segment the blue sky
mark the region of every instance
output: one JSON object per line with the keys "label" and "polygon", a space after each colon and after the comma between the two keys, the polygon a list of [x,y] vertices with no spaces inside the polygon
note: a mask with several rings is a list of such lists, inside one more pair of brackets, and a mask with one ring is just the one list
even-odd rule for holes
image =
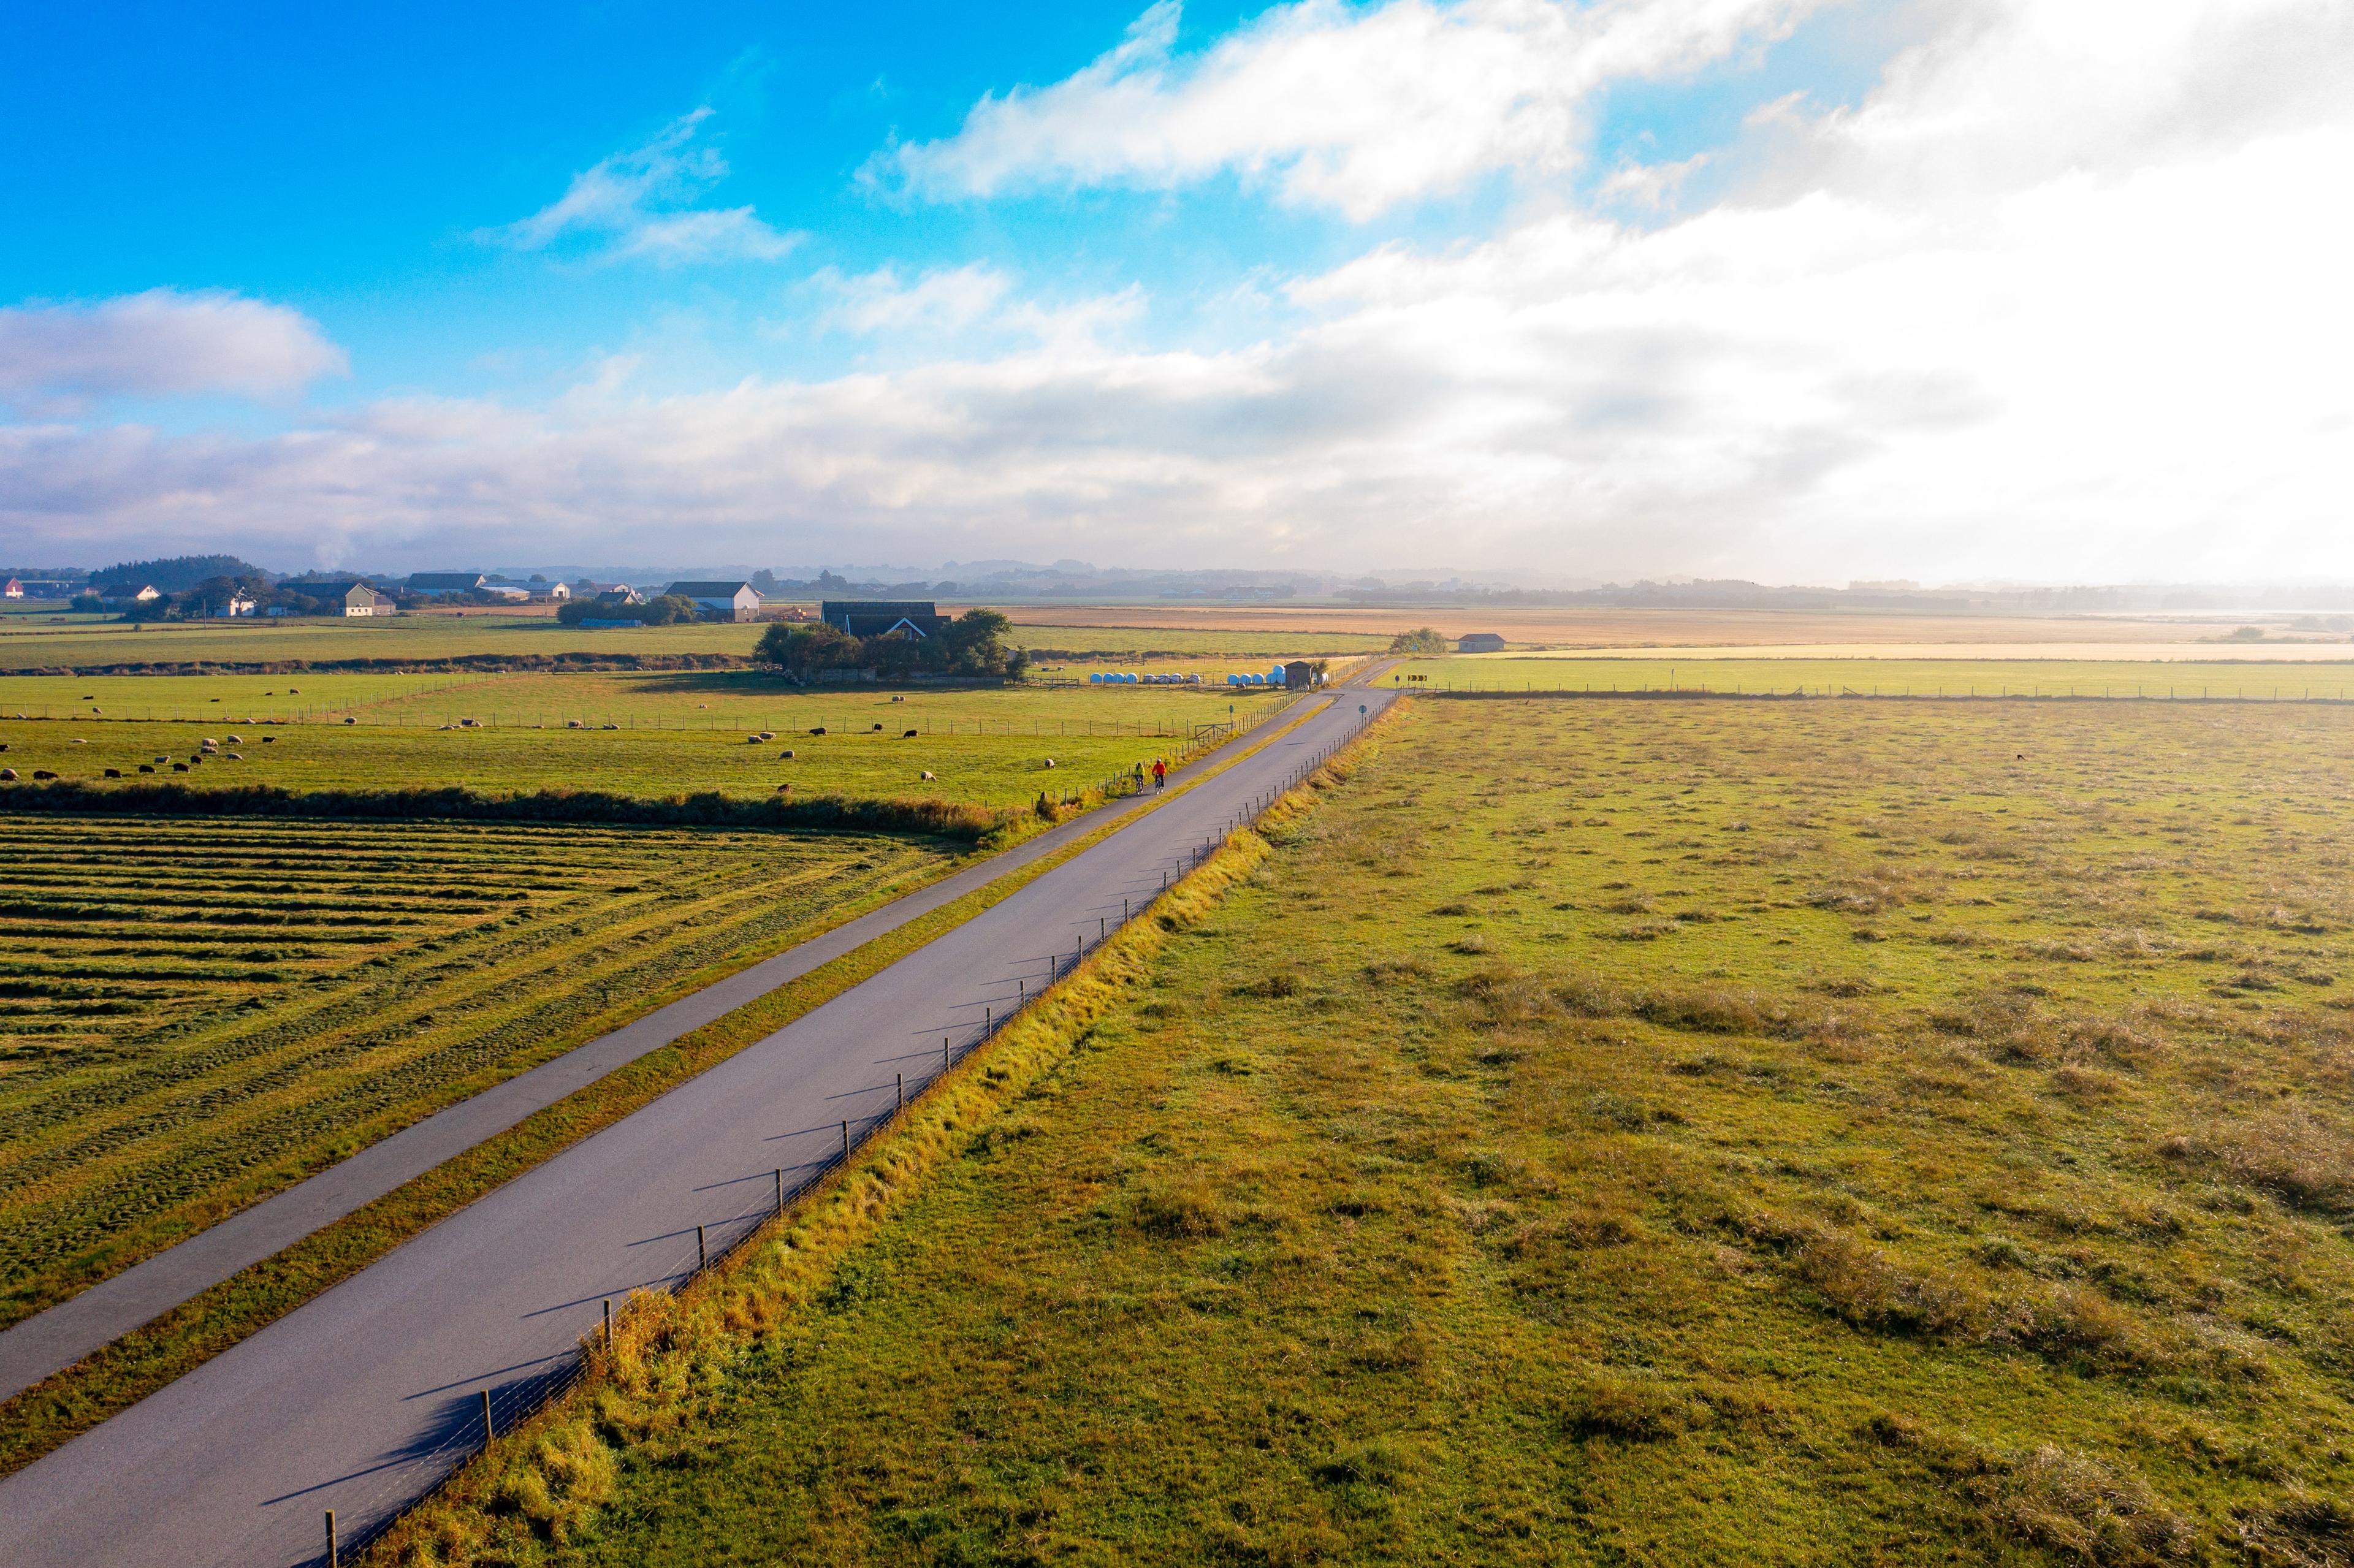
{"label": "blue sky", "polygon": [[[2210,290],[2233,275],[2197,192],[2312,177],[2342,154],[2345,28],[2291,4],[2033,6],[1994,0],[1428,0],[1141,8],[1130,3],[1034,8],[546,5],[15,7],[0,19],[0,519],[31,553],[111,554],[144,540],[408,561],[490,533],[506,559],[663,556],[800,559],[847,529],[872,545],[842,556],[1072,554],[1172,565],[1251,538],[1293,565],[1522,567],[1554,577],[1738,570],[1759,576],[2031,575],[2062,524],[2073,571],[2147,558],[2153,526],[2194,541],[2234,496],[2315,527],[2329,506],[2304,445],[2274,429],[2164,485],[2099,484],[2147,439],[2129,419],[2088,417],[2073,449],[2049,440],[2050,370],[2029,361],[2089,269],[2179,227]],[[2243,23],[2267,93],[2199,75]],[[2311,212],[2247,246],[2330,246],[2339,231]],[[2060,212],[2071,179],[2115,210],[2088,226]],[[2025,94],[2041,72],[2074,86],[2066,115]],[[2209,548],[2182,554],[2185,572],[2241,570]]]}

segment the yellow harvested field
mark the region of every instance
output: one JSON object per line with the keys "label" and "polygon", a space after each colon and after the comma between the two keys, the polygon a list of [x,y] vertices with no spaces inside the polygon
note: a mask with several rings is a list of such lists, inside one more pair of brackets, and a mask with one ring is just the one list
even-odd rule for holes
{"label": "yellow harvested field", "polygon": [[[2244,642],[2216,639],[2208,631],[2204,640],[2087,644],[2081,641],[1982,642],[1875,642],[1642,645],[1640,652],[1649,659],[1733,660],[1754,659],[1861,660],[2078,661],[2094,652],[2105,662],[2354,662],[2354,641]],[[1630,650],[1625,645],[1606,647],[1552,648],[1458,656],[1469,661],[1621,659]]]}
{"label": "yellow harvested field", "polygon": [[[1732,656],[1756,656],[1758,650],[1964,644],[2022,647],[2094,644],[2143,646],[2212,643],[2245,618],[2195,619],[1929,615],[1823,610],[1731,610],[1562,607],[1465,608],[1260,606],[998,606],[1018,626],[1160,628],[1182,630],[1244,630],[1273,634],[1304,631],[1391,632],[1428,625],[1452,637],[1490,630],[1515,643],[1678,650],[1723,646]],[[1978,657],[2033,656],[1980,652]],[[2119,652],[2109,656],[2140,658],[2150,655]]]}

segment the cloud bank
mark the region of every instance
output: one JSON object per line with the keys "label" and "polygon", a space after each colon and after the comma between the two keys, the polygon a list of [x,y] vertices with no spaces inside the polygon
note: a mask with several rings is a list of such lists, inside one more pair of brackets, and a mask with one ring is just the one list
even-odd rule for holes
{"label": "cloud bank", "polygon": [[268,397],[297,392],[316,379],[347,371],[346,356],[310,319],[293,310],[223,292],[186,293],[161,289],[90,304],[42,304],[0,309],[0,401],[41,413],[72,411],[96,399],[117,397],[156,397],[221,393]]}
{"label": "cloud bank", "polygon": [[[1020,297],[1016,275],[988,266],[825,280],[821,316],[843,334],[972,334],[988,350],[932,354],[906,369],[642,398],[610,382],[536,408],[429,399],[387,402],[262,440],[66,423],[0,427],[0,529],[96,552],[164,536],[384,561],[500,554],[620,559],[692,539],[700,554],[751,559],[1075,553],[1150,566],[1240,556],[1316,565],[1533,566],[1562,574],[1734,573],[1765,577],[2354,577],[2354,306],[2343,283],[2354,225],[2337,196],[2354,164],[2354,31],[2342,9],[2281,0],[2152,0],[2115,6],[1955,0],[1852,109],[1769,105],[1727,154],[1747,172],[1707,206],[1617,215],[1562,199],[1444,249],[1392,243],[1278,289],[1288,324],[1259,341],[1210,352],[1150,341],[1149,302],[1134,292],[1054,313]],[[1161,107],[1301,54],[1307,36],[1389,40],[1377,66],[1403,75],[1432,48],[1429,31],[1547,9],[1396,4],[1360,13],[1309,5],[1262,20],[1190,66],[1168,65],[1164,14],[1069,82],[999,101],[1028,113],[1119,89]],[[1369,174],[1388,131],[1373,124],[1260,165],[1319,202],[1383,201],[1478,163],[1449,154],[1411,176]],[[1524,80],[1459,77],[1486,128],[1516,124]],[[1702,6],[1727,39],[1785,25],[1790,11]],[[1558,24],[1606,34],[1653,11],[1603,5]],[[1646,31],[1626,58],[1682,58]],[[1002,167],[1058,170],[1055,155]]]}

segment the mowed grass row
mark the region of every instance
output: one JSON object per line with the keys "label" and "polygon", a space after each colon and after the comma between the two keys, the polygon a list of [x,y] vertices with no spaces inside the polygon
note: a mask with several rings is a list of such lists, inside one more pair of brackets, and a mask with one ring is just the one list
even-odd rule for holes
{"label": "mowed grass row", "polygon": [[1908,659],[1658,659],[1607,657],[1511,658],[1486,655],[1416,660],[1384,679],[1383,684],[1437,691],[1609,693],[1682,691],[1733,694],[1935,697],[2036,697],[2274,700],[2354,700],[2354,662],[2265,661],[2253,651],[2248,660],[2213,659],[2174,661]]}
{"label": "mowed grass row", "polygon": [[454,692],[377,704],[360,711],[357,723],[254,726],[227,716],[206,725],[101,721],[0,722],[0,761],[28,783],[42,770],[68,779],[103,779],[108,768],[135,780],[143,768],[196,789],[264,782],[293,789],[462,785],[495,792],[561,788],[654,797],[710,789],[740,798],[773,795],[782,784],[801,797],[833,794],[863,799],[934,799],[1005,808],[1084,789],[1182,750],[1189,738],[1215,725],[1254,726],[1286,706],[1281,692],[1212,696],[1172,690],[960,690],[906,693],[904,702],[875,689],[811,693],[780,686],[773,676],[503,676]]}
{"label": "mowed grass row", "polygon": [[2354,788],[2354,716],[2322,709],[1672,705],[1423,703],[1216,916],[1179,936],[1149,983],[846,1260],[811,1302],[677,1387],[608,1397],[596,1424],[610,1451],[549,1454],[497,1542],[506,1561],[648,1564],[737,1561],[2330,1563],[2347,1552],[2354,1281],[2354,1030],[2338,979],[2349,950],[2344,815]]}
{"label": "mowed grass row", "polygon": [[694,975],[743,961],[949,863],[946,850],[884,838],[487,825],[0,818],[0,848],[13,872],[0,907],[0,1323],[19,1318],[425,1113],[624,1022]]}

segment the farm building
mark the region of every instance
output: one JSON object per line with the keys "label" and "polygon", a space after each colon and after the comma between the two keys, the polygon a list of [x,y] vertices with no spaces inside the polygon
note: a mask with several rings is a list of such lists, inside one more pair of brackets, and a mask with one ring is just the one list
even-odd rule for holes
{"label": "farm building", "polygon": [[130,582],[119,582],[106,585],[101,591],[101,597],[110,602],[125,603],[149,603],[162,597],[161,591],[152,585]]}
{"label": "farm building", "polygon": [[242,589],[234,589],[228,599],[214,605],[210,610],[215,618],[230,618],[249,617],[255,614],[259,607],[257,601]]}
{"label": "farm building", "polygon": [[[320,613],[339,614],[346,618],[366,618],[397,613],[395,601],[366,583],[354,580],[292,580],[280,583],[277,590],[281,600],[297,596],[321,606]],[[284,602],[272,606],[269,613],[274,617],[298,612]]]}
{"label": "farm building", "polygon": [[762,602],[760,595],[748,581],[686,581],[672,583],[665,591],[667,596],[689,599],[703,610],[726,620],[748,621],[757,618]]}
{"label": "farm building", "polygon": [[1305,660],[1287,662],[1284,668],[1285,684],[1288,690],[1301,691],[1312,688],[1317,683],[1318,677],[1313,665]]}
{"label": "farm building", "polygon": [[904,630],[920,639],[928,639],[936,633],[946,619],[937,613],[935,601],[821,601],[821,620],[857,638],[866,638]]}
{"label": "farm building", "polygon": [[22,599],[25,596],[25,590],[21,582],[13,577],[6,580],[4,588],[0,588],[0,596],[12,599]]}
{"label": "farm building", "polygon": [[1468,653],[1501,652],[1505,647],[1505,641],[1500,635],[1492,633],[1473,633],[1462,636],[1458,642],[1457,652]]}
{"label": "farm building", "polygon": [[408,592],[426,597],[446,597],[480,592],[485,581],[484,576],[477,572],[457,572],[453,573],[415,573],[408,577],[406,586]]}

